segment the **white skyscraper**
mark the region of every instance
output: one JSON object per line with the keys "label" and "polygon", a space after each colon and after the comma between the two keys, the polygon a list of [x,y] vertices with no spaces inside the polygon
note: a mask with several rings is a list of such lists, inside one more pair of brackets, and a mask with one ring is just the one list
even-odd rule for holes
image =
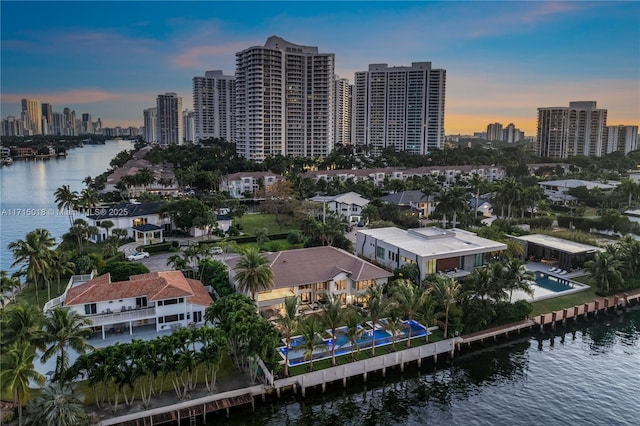
{"label": "white skyscraper", "polygon": [[182,98],[175,93],[158,94],[157,101],[157,125],[158,129],[157,134],[159,143],[163,145],[176,144],[181,144],[183,136],[182,109]]}
{"label": "white skyscraper", "polygon": [[489,141],[502,141],[503,139],[503,127],[501,123],[492,123],[487,126],[487,135],[486,139]]}
{"label": "white skyscraper", "polygon": [[29,136],[42,134],[42,109],[40,100],[34,99],[22,99],[22,116],[25,128],[24,134]]}
{"label": "white skyscraper", "polygon": [[235,142],[235,76],[225,76],[221,70],[206,71],[205,77],[198,76],[193,78],[193,99],[195,134],[195,142],[208,138],[221,138],[231,142]]}
{"label": "white skyscraper", "polygon": [[608,137],[606,154],[608,154],[613,152],[620,151],[627,154],[638,149],[638,126],[632,125],[618,125],[614,126],[607,126],[607,131]]}
{"label": "white skyscraper", "polygon": [[543,157],[558,158],[565,158],[576,155],[593,156],[602,156],[607,151],[607,128],[606,124],[607,110],[603,109],[596,109],[596,101],[582,101],[578,102],[570,102],[569,107],[558,107],[538,108],[538,126],[536,142],[537,154]]}
{"label": "white skyscraper", "polygon": [[335,128],[334,132],[336,144],[349,145],[351,144],[351,124],[352,102],[352,87],[349,83],[348,79],[344,78],[338,78],[336,75],[335,86],[335,113],[334,124]]}
{"label": "white skyscraper", "polygon": [[442,148],[444,143],[444,123],[446,72],[444,69],[431,69],[431,62],[415,62],[409,67],[389,67],[385,64],[371,64],[368,71],[356,72],[353,91],[353,144],[367,146],[374,152],[378,152],[387,147],[394,146],[396,151],[406,151],[417,154],[426,154],[432,150]]}
{"label": "white skyscraper", "polygon": [[144,109],[143,113],[144,133],[143,137],[146,142],[150,143],[154,143],[158,142],[157,132],[158,128],[157,121],[157,107]]}
{"label": "white skyscraper", "polygon": [[195,138],[195,127],[194,112],[187,109],[183,111],[183,142],[194,142]]}
{"label": "white skyscraper", "polygon": [[272,35],[262,47],[251,47],[236,54],[236,141],[238,153],[249,159],[261,161],[267,156],[281,154],[286,156],[325,157],[334,149],[334,71],[335,65],[334,54],[317,52],[319,48],[294,44]]}

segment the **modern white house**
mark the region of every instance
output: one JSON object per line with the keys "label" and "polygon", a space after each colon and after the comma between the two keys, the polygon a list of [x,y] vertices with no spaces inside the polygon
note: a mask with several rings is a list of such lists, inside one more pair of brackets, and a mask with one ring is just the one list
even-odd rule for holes
{"label": "modern white house", "polygon": [[276,182],[279,181],[284,180],[284,177],[271,172],[239,172],[233,174],[224,176],[220,183],[219,188],[220,192],[228,192],[231,198],[241,199],[245,197],[245,194],[251,194],[253,197],[261,188],[268,188]]}
{"label": "modern white house", "polygon": [[476,268],[486,264],[490,253],[501,251],[507,248],[506,244],[479,237],[474,233],[455,228],[449,230],[445,230],[435,227],[404,230],[395,227],[377,228],[378,229],[359,230],[356,235],[356,254],[376,264],[392,270],[407,264],[416,264],[420,272],[420,282],[428,275],[436,273],[446,273],[456,278],[464,277],[472,272]]}
{"label": "modern white house", "polygon": [[[319,309],[318,303],[328,294],[337,294],[344,304],[364,304],[366,289],[378,283],[384,285],[393,274],[358,257],[343,250],[328,246],[289,250],[267,254],[274,277],[274,284],[271,290],[256,293],[258,308],[270,317],[284,308],[285,297],[292,296],[299,298],[302,311]],[[229,270],[230,282],[237,287],[235,277],[236,273],[235,269],[240,257],[225,260]]]}
{"label": "modern white house", "polygon": [[171,230],[171,220],[160,212],[163,202],[151,202],[149,203],[127,203],[115,205],[110,207],[94,209],[97,214],[88,215],[87,219],[90,226],[94,226],[99,230],[98,234],[93,235],[89,238],[94,242],[99,242],[103,241],[108,237],[106,229],[101,227],[103,221],[109,220],[114,224],[113,228],[109,229],[109,234],[114,229],[125,229],[129,232],[127,236],[143,244],[148,244],[162,242],[164,233]]}
{"label": "modern white house", "polygon": [[569,190],[572,189],[583,186],[589,190],[597,188],[604,192],[608,192],[612,191],[616,188],[618,183],[604,183],[575,179],[566,179],[562,180],[556,180],[539,182],[540,187],[542,188],[546,197],[553,203],[557,203],[565,205],[577,199],[569,194]]}
{"label": "modern white house", "polygon": [[171,329],[204,323],[204,311],[212,303],[212,299],[200,281],[185,278],[181,271],[165,271],[131,276],[129,281],[112,282],[109,273],[74,285],[73,278],[64,294],[53,302],[45,306],[45,310],[60,304],[91,320],[91,326],[94,331],[101,332],[103,340],[107,333],[121,333],[127,331],[132,335],[135,327],[150,325],[155,325],[156,331]]}
{"label": "modern white house", "polygon": [[324,204],[323,205],[323,215],[331,211],[338,213],[350,222],[356,222],[360,220],[363,208],[369,203],[369,200],[354,192],[350,192],[331,196],[316,196],[309,199],[310,201]]}

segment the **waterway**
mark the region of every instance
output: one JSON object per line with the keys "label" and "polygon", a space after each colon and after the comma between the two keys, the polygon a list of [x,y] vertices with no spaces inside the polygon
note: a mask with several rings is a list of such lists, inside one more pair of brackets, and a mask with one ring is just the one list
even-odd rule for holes
{"label": "waterway", "polygon": [[404,374],[388,372],[386,379],[370,376],[366,384],[361,381],[352,381],[345,390],[340,383],[323,394],[318,391],[308,392],[305,399],[293,396],[274,404],[259,404],[253,414],[250,408],[234,410],[228,420],[220,413],[206,425],[433,425],[636,425],[640,422],[640,309],[619,316],[612,314],[605,318],[587,322],[580,320],[577,324],[538,336],[528,337],[462,355],[449,365],[408,370]]}
{"label": "waterway", "polygon": [[133,149],[133,143],[125,141],[108,141],[103,145],[86,145],[80,148],[70,149],[66,158],[55,158],[43,160],[15,160],[13,165],[0,167],[0,269],[15,272],[19,267],[10,267],[14,260],[7,246],[12,241],[25,238],[26,233],[37,228],[46,228],[59,242],[62,235],[70,230],[69,218],[66,214],[57,212],[54,191],[63,185],[69,185],[72,190],[80,192],[85,186],[82,181],[88,176],[95,177],[108,170],[110,161],[121,151]]}

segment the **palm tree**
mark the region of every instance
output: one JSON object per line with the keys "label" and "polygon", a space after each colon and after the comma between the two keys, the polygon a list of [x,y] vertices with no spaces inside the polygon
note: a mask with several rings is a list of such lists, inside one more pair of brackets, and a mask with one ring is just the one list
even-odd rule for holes
{"label": "palm tree", "polygon": [[505,202],[507,206],[507,219],[509,222],[512,217],[512,209],[513,205],[517,203],[521,197],[522,191],[522,185],[514,178],[508,178],[503,180],[500,190]]}
{"label": "palm tree", "polygon": [[[400,312],[409,322],[413,320],[421,306],[423,294],[424,290],[416,286],[408,280],[403,279],[396,281],[396,285],[393,289],[393,297],[396,301]],[[409,323],[408,330],[407,348],[409,348],[411,344],[411,336],[412,328]]]}
{"label": "palm tree", "polygon": [[448,329],[449,313],[451,305],[454,304],[460,292],[460,285],[456,280],[451,277],[442,275],[436,275],[433,281],[429,283],[432,290],[433,297],[435,298],[437,303],[443,308],[445,320],[444,325],[444,330],[443,332],[444,338],[448,338]]}
{"label": "palm tree", "polygon": [[[63,251],[59,249],[53,251],[52,255],[51,264],[51,272],[55,273],[57,280],[57,293],[60,294],[60,277],[66,275],[72,275],[75,270],[75,264],[69,260],[69,252]],[[49,299],[51,298],[49,295]]]}
{"label": "palm tree", "polygon": [[504,268],[505,275],[506,287],[509,291],[509,301],[511,304],[513,290],[521,290],[529,295],[533,295],[533,290],[529,284],[536,279],[533,272],[527,270],[523,262],[520,258],[514,257],[509,259]]}
{"label": "palm tree", "polygon": [[81,401],[78,397],[76,389],[70,384],[59,382],[53,382],[42,388],[39,395],[28,403],[26,409],[27,420],[29,424],[46,425],[70,426],[82,424],[88,424],[87,415]]}
{"label": "palm tree", "polygon": [[360,349],[358,341],[364,331],[364,329],[361,325],[363,318],[357,310],[350,308],[347,313],[345,318],[346,334],[347,339],[351,346],[351,351],[352,361],[355,361],[357,353],[359,355]]}
{"label": "palm tree", "polygon": [[44,384],[45,378],[34,369],[35,349],[27,343],[13,344],[7,348],[3,348],[3,354],[0,363],[0,380],[2,391],[13,393],[14,402],[18,407],[18,424],[22,426],[22,407],[28,396],[29,392],[29,382],[32,381],[40,385]]}
{"label": "palm tree", "polygon": [[320,322],[318,321],[317,316],[312,314],[312,315],[306,318],[301,322],[300,330],[303,341],[304,355],[304,360],[310,360],[310,371],[313,371],[313,359],[314,351],[319,348],[324,346],[324,343],[319,335],[323,330]]}
{"label": "palm tree", "polygon": [[632,276],[640,276],[640,242],[630,235],[628,235],[618,242],[623,262],[626,266],[627,272]]}
{"label": "palm tree", "polygon": [[253,300],[257,303],[256,296],[257,292],[269,289],[273,286],[274,274],[271,268],[269,259],[265,256],[261,254],[254,248],[249,248],[239,260],[234,269],[236,282],[239,290],[244,293],[250,293]]}
{"label": "palm tree", "polygon": [[392,337],[392,345],[394,352],[396,349],[396,343],[398,332],[403,329],[405,325],[400,317],[397,309],[390,309],[386,319],[382,325],[384,329],[390,333]]}
{"label": "palm tree", "polygon": [[100,227],[105,229],[107,234],[106,233],[108,239],[109,236],[109,229],[114,227],[115,226],[113,222],[110,220],[104,220],[100,222]]}
{"label": "palm tree", "polygon": [[375,334],[376,328],[382,318],[383,318],[387,315],[390,306],[387,302],[386,298],[383,293],[383,287],[380,283],[367,288],[367,318],[371,321],[373,330],[372,331],[372,356],[375,356]]}
{"label": "palm tree", "polygon": [[34,285],[36,293],[36,302],[39,303],[38,289],[39,279],[41,277],[46,281],[52,255],[51,247],[55,246],[55,240],[46,229],[39,228],[26,234],[25,240],[18,240],[8,244],[8,248],[13,254],[15,261],[11,266],[22,264],[26,266],[26,283]]}
{"label": "palm tree", "polygon": [[446,217],[449,213],[453,214],[452,222],[452,226],[455,227],[458,213],[464,211],[468,206],[464,198],[465,194],[464,188],[460,187],[454,187],[452,188],[443,188],[440,193],[436,198],[438,204],[436,207],[436,213],[443,215],[443,228],[446,228]]}
{"label": "palm tree", "polygon": [[423,195],[423,198],[427,198],[427,207],[426,212],[425,219],[428,220],[429,211],[430,209],[431,199],[434,193],[438,191],[439,187],[431,178],[427,178],[421,191]]}
{"label": "palm tree", "polygon": [[139,182],[145,189],[146,192],[147,187],[155,182],[155,176],[153,172],[149,169],[148,168],[144,168],[139,171],[135,175]]}
{"label": "palm tree", "polygon": [[288,376],[289,351],[290,349],[292,336],[296,333],[299,325],[299,318],[297,315],[299,300],[296,296],[287,296],[284,301],[284,314],[280,313],[276,322],[278,330],[281,332],[284,338],[286,347],[285,362],[285,368],[284,372],[285,376]]}
{"label": "palm tree", "polygon": [[42,330],[42,326],[44,321],[44,316],[40,308],[32,304],[20,303],[9,307],[3,311],[2,325],[1,329],[2,333],[2,345],[21,344],[28,344],[39,350],[45,350],[44,338]]}
{"label": "palm tree", "polygon": [[622,267],[622,263],[612,254],[606,251],[596,253],[595,258],[592,260],[585,263],[585,269],[589,274],[589,281],[607,294],[613,286],[614,287],[623,279],[620,271]]}
{"label": "palm tree", "polygon": [[[3,269],[0,273],[0,295],[2,298],[1,302],[1,306],[4,307],[6,299],[12,299],[14,303],[16,302],[15,295],[16,287],[20,287],[20,279],[13,275],[9,276],[8,272]],[[12,294],[10,298],[4,295],[8,293]]]}
{"label": "palm tree", "polygon": [[51,345],[45,350],[42,356],[42,361],[44,362],[51,358],[55,353],[58,353],[56,364],[54,379],[60,378],[68,367],[69,356],[67,350],[67,346],[73,349],[80,354],[84,353],[89,349],[94,349],[84,340],[91,335],[91,331],[87,327],[91,325],[91,321],[87,318],[82,317],[74,311],[67,308],[55,307],[47,313],[43,328],[45,336],[45,342]]}
{"label": "palm tree", "polygon": [[429,340],[429,326],[435,323],[436,319],[435,308],[436,310],[436,304],[434,300],[429,291],[425,291],[422,296],[421,301],[421,305],[417,313],[417,319],[425,326],[426,330],[425,335],[427,344]]}
{"label": "palm tree", "polygon": [[616,190],[623,193],[623,194],[627,195],[628,201],[628,207],[631,207],[632,200],[634,196],[640,194],[640,185],[629,178],[624,178],[617,187]]}
{"label": "palm tree", "polygon": [[88,210],[88,214],[92,214],[95,207],[100,203],[100,199],[97,192],[94,188],[86,188],[82,190],[78,200],[79,204]]}
{"label": "palm tree", "polygon": [[469,188],[473,190],[475,194],[475,198],[474,219],[476,219],[479,206],[479,196],[482,191],[486,190],[488,183],[486,179],[478,174],[479,173],[474,173],[468,183]]}
{"label": "palm tree", "polygon": [[344,322],[346,312],[343,308],[341,298],[335,294],[329,294],[322,305],[323,311],[321,312],[321,316],[323,324],[330,329],[332,343],[331,347],[332,365],[336,366],[335,351],[337,346],[336,344],[338,335],[337,330]]}
{"label": "palm tree", "polygon": [[79,204],[78,197],[78,193],[75,191],[71,191],[70,186],[68,185],[64,185],[56,189],[54,193],[56,203],[59,210],[66,210],[68,213],[71,227],[73,224],[73,220],[74,210],[76,210]]}

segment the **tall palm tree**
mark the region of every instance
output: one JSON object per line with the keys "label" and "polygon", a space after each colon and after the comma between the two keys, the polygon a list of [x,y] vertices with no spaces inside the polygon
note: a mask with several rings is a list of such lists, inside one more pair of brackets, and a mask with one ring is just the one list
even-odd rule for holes
{"label": "tall palm tree", "polygon": [[427,344],[429,340],[429,325],[435,324],[436,318],[436,304],[434,298],[431,296],[430,291],[425,291],[422,296],[421,300],[421,304],[419,309],[417,313],[417,319],[426,327],[425,337]]}
{"label": "tall palm tree", "polygon": [[632,235],[628,235],[618,242],[623,262],[627,269],[627,273],[633,276],[640,276],[640,241],[636,240]]}
{"label": "tall palm tree", "polygon": [[45,350],[44,336],[42,330],[42,326],[44,322],[44,316],[41,309],[37,306],[31,304],[19,303],[6,308],[3,311],[1,327],[2,345],[21,344],[28,344],[39,350]]}
{"label": "tall palm tree", "polygon": [[383,293],[383,285],[377,284],[367,288],[367,306],[366,310],[369,321],[371,321],[373,330],[371,335],[372,339],[372,356],[375,356],[375,334],[376,328],[379,323],[387,314],[390,306],[387,302],[386,298]]}
{"label": "tall palm tree", "polygon": [[299,326],[299,318],[297,315],[299,300],[296,296],[290,296],[285,298],[284,303],[284,313],[280,313],[276,321],[277,327],[284,337],[286,347],[285,362],[285,368],[284,372],[285,376],[288,376],[289,351],[292,337],[297,331]]}
{"label": "tall palm tree", "polygon": [[443,228],[446,227],[446,217],[448,214],[452,214],[452,226],[455,227],[458,213],[464,211],[468,206],[465,199],[465,192],[463,187],[454,187],[452,188],[443,188],[440,193],[436,198],[438,204],[436,207],[436,212],[443,215]]}
{"label": "tall palm tree", "polygon": [[44,362],[51,358],[54,354],[58,354],[56,364],[54,379],[60,378],[68,367],[69,357],[67,347],[69,347],[81,354],[92,348],[85,340],[92,334],[88,326],[92,325],[89,319],[82,317],[74,311],[67,308],[55,307],[47,313],[45,320],[43,329],[45,336],[45,342],[49,345],[42,355],[42,361]]}
{"label": "tall palm tree", "polygon": [[55,245],[55,240],[46,229],[39,228],[26,234],[25,240],[18,240],[8,244],[8,249],[12,252],[15,262],[10,266],[22,265],[26,266],[26,278],[27,284],[33,284],[36,291],[36,300],[39,304],[38,287],[40,278],[48,282],[47,276],[52,256],[52,252],[51,248]]}
{"label": "tall palm tree", "polygon": [[507,206],[507,219],[509,222],[512,217],[512,211],[513,205],[517,203],[520,199],[522,192],[522,185],[514,178],[507,178],[502,181],[503,183],[501,188],[502,196],[503,196]]}
{"label": "tall palm tree", "polygon": [[[61,276],[70,275],[74,274],[75,268],[75,264],[69,260],[69,252],[63,251],[58,249],[53,251],[52,255],[51,264],[51,272],[56,275],[57,283],[57,293],[60,294],[60,280]],[[49,295],[49,299],[51,298]]]}
{"label": "tall palm tree", "polygon": [[69,185],[64,185],[56,189],[54,193],[55,200],[57,204],[57,208],[60,210],[65,210],[68,212],[70,224],[72,227],[73,223],[73,218],[74,212],[77,208],[79,204],[78,195],[77,191],[72,191]]}
{"label": "tall palm tree", "polygon": [[433,296],[439,305],[443,308],[445,317],[443,334],[446,339],[448,336],[448,325],[450,308],[456,301],[460,293],[460,285],[456,280],[451,277],[442,275],[436,275],[433,280],[429,283]]}
{"label": "tall palm tree", "polygon": [[621,192],[627,196],[628,200],[628,207],[631,207],[632,200],[634,196],[640,195],[640,185],[629,178],[624,178],[616,188],[617,191]]}
{"label": "tall palm tree", "polygon": [[589,274],[589,281],[594,284],[605,293],[608,293],[612,287],[614,287],[623,279],[620,271],[622,267],[622,263],[612,254],[606,251],[596,253],[595,258],[592,260],[585,263],[585,269]]}
{"label": "tall palm tree", "polygon": [[100,199],[97,192],[94,188],[86,188],[81,191],[78,202],[84,208],[88,209],[88,214],[93,214],[92,210],[100,203]]}
{"label": "tall palm tree", "polygon": [[244,293],[250,293],[253,300],[257,303],[256,297],[256,293],[260,291],[269,289],[273,287],[274,274],[267,257],[261,254],[254,248],[249,248],[239,260],[234,269],[235,273],[235,280],[240,291]]}
{"label": "tall palm tree", "polygon": [[361,325],[364,319],[357,309],[349,308],[345,318],[346,335],[347,339],[351,346],[351,351],[352,361],[355,361],[356,355],[360,353],[360,348],[358,342],[361,336],[364,331],[364,329]]}
{"label": "tall palm tree", "polygon": [[22,407],[28,397],[29,391],[29,382],[32,381],[40,385],[44,384],[45,378],[34,369],[35,350],[32,346],[26,343],[19,343],[3,349],[3,353],[0,362],[0,382],[2,390],[11,393],[18,408],[18,425],[23,425]]}
{"label": "tall palm tree", "polygon": [[70,426],[82,424],[88,424],[87,414],[84,409],[82,402],[78,396],[77,391],[70,383],[54,382],[42,388],[39,395],[28,403],[26,409],[26,416],[29,424],[40,425],[45,425]]}
{"label": "tall palm tree", "polygon": [[[421,307],[424,290],[416,286],[408,280],[401,279],[397,281],[392,293],[393,297],[397,303],[400,312],[408,321],[412,321]],[[407,347],[409,348],[411,344],[411,339],[412,327],[408,325]]]}
{"label": "tall palm tree", "polygon": [[[15,298],[16,287],[20,287],[20,279],[13,275],[10,276],[7,271],[1,269],[0,274],[0,295],[2,298],[0,305],[4,307],[6,299],[11,299],[15,303],[16,299]],[[9,294],[12,296],[5,296],[5,294]]]}
{"label": "tall palm tree", "polygon": [[481,192],[486,190],[488,185],[487,181],[484,177],[479,175],[478,173],[474,173],[468,183],[470,189],[474,191],[475,197],[475,201],[474,218],[477,217],[477,214],[479,206],[479,197]]}
{"label": "tall palm tree", "polygon": [[335,351],[337,346],[336,343],[338,335],[337,330],[339,327],[343,325],[346,313],[345,309],[343,309],[342,302],[339,296],[335,294],[329,294],[326,298],[325,302],[321,304],[323,309],[321,313],[321,319],[323,324],[330,329],[332,343],[331,347],[332,365],[336,366]]}
{"label": "tall palm tree", "polygon": [[428,219],[432,196],[438,191],[439,187],[431,178],[427,177],[427,179],[424,184],[421,191],[424,196],[421,198],[426,198],[427,202],[427,206],[425,218],[427,221]]}
{"label": "tall palm tree", "polygon": [[514,257],[509,259],[505,265],[504,271],[505,273],[506,287],[509,291],[509,301],[511,304],[513,290],[520,290],[529,295],[533,295],[533,290],[529,284],[536,279],[533,272],[527,270],[523,262],[520,258]]}
{"label": "tall palm tree", "polygon": [[313,314],[308,317],[303,319],[300,326],[300,330],[303,341],[304,359],[310,361],[310,371],[313,371],[313,359],[314,351],[324,345],[324,344],[319,334],[323,331],[321,324],[316,315]]}

